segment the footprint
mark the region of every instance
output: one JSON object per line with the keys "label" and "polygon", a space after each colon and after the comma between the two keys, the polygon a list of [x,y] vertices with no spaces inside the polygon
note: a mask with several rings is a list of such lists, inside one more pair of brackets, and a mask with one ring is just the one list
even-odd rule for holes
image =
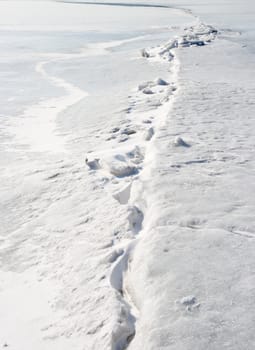
{"label": "footprint", "polygon": [[110,141],[116,139],[116,135],[114,134],[109,137],[105,139],[107,140],[105,141]]}
{"label": "footprint", "polygon": [[124,250],[122,249],[115,249],[117,250],[113,250],[110,255],[107,259],[109,263],[114,263],[118,258],[124,254]]}
{"label": "footprint", "polygon": [[121,135],[118,141],[120,143],[126,142],[129,138],[127,135]]}
{"label": "footprint", "polygon": [[190,218],[191,217],[187,218],[183,218],[185,219],[181,220],[180,225],[182,227],[186,227],[192,229],[197,229],[201,228],[206,222],[206,219],[194,218]]}
{"label": "footprint", "polygon": [[127,217],[129,225],[129,229],[135,233],[137,233],[141,230],[144,217],[143,212],[136,206],[132,206],[128,208],[128,217]]}
{"label": "footprint", "polygon": [[145,88],[142,90],[143,94],[150,95],[154,94],[154,93],[151,89],[147,87],[148,88]]}
{"label": "footprint", "polygon": [[120,161],[116,159],[108,164],[109,170],[111,174],[117,177],[125,177],[134,175],[138,173],[138,171],[137,167],[128,163],[124,161]]}
{"label": "footprint", "polygon": [[154,129],[155,128],[151,127],[149,129],[145,131],[144,136],[144,140],[146,141],[150,141],[152,138],[154,134]]}
{"label": "footprint", "polygon": [[95,170],[96,170],[100,168],[100,164],[99,163],[100,159],[97,158],[93,159],[86,158],[85,161],[86,165],[90,168],[88,169]]}
{"label": "footprint", "polygon": [[182,299],[178,300],[175,302],[177,306],[178,306],[185,309],[186,311],[191,312],[199,309],[201,304],[197,302],[197,298],[193,295],[188,295],[190,296],[183,297]]}
{"label": "footprint", "polygon": [[142,121],[144,124],[151,124],[152,122],[152,120],[148,119],[146,119]]}
{"label": "footprint", "polygon": [[175,138],[174,142],[174,146],[179,147],[190,147],[190,145],[186,142],[179,136]]}
{"label": "footprint", "polygon": [[158,85],[163,86],[167,86],[170,84],[164,80],[160,78],[158,78],[158,80],[157,78],[155,82],[157,86]]}
{"label": "footprint", "polygon": [[113,198],[117,200],[121,205],[124,205],[128,203],[130,196],[132,185],[132,183],[129,183],[129,184],[125,186],[119,191],[118,191],[113,194]]}
{"label": "footprint", "polygon": [[136,130],[135,130],[131,128],[126,128],[122,130],[121,133],[123,135],[127,135],[128,136],[136,133]]}
{"label": "footprint", "polygon": [[134,149],[126,153],[126,156],[133,162],[131,163],[139,164],[143,161],[144,157],[144,156],[140,148],[141,147],[135,146]]}
{"label": "footprint", "polygon": [[116,133],[120,131],[120,128],[119,127],[114,127],[110,132],[112,133]]}

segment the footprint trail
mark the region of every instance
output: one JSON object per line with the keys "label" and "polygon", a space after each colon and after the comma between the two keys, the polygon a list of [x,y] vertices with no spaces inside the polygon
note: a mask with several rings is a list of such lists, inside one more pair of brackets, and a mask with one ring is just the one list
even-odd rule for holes
{"label": "footprint trail", "polygon": [[[217,37],[217,30],[197,20],[195,25],[184,29],[183,35],[157,47],[143,49],[141,53],[142,59],[167,65],[169,73],[164,77],[157,77],[152,81],[142,82],[129,96],[129,105],[126,110],[126,120],[121,124],[110,130],[110,135],[107,139],[110,151],[97,155],[90,154],[90,159],[85,160],[90,172],[103,174],[110,180],[107,186],[116,201],[126,208],[126,235],[115,240],[112,247],[116,258],[112,260],[112,266],[110,276],[110,283],[116,294],[116,298],[119,304],[119,309],[115,325],[112,332],[112,350],[123,350],[128,348],[135,336],[136,330],[136,325],[139,320],[139,310],[132,295],[132,286],[128,285],[127,275],[131,269],[133,253],[140,238],[149,228],[149,219],[147,223],[146,212],[150,204],[143,184],[150,181],[150,172],[155,154],[155,148],[154,141],[170,112],[174,97],[178,90],[178,72],[179,68],[178,49],[185,49],[193,46],[202,47],[211,43]],[[191,147],[187,142],[177,135],[174,143],[174,147]]]}

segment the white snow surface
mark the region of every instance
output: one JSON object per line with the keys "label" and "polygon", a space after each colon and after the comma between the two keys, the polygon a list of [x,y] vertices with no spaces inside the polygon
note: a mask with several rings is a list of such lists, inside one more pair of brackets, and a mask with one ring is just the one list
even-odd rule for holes
{"label": "white snow surface", "polygon": [[[160,349],[179,350],[254,349],[255,339],[253,328],[255,319],[254,300],[255,295],[254,246],[255,242],[254,197],[255,172],[254,147],[254,122],[255,64],[253,47],[250,40],[254,27],[244,23],[244,13],[248,19],[254,9],[252,3],[236,1],[234,9],[228,0],[220,3],[196,1],[145,1],[124,1],[125,7],[102,5],[99,17],[106,21],[91,29],[124,32],[128,29],[128,15],[137,14],[137,19],[132,17],[133,35],[100,42],[87,43],[78,49],[29,53],[23,52],[18,58],[34,66],[35,73],[52,89],[41,88],[43,98],[24,106],[21,113],[6,116],[1,110],[3,121],[1,128],[1,208],[2,230],[0,238],[0,347],[14,349],[141,350]],[[7,21],[8,2],[3,1],[2,34],[9,30],[66,32],[73,24],[55,23],[52,14],[46,26],[19,13],[13,24]],[[50,9],[58,8],[78,21],[73,28],[74,32],[87,31],[90,26],[81,18],[95,12],[93,5],[46,2]],[[185,11],[175,9],[126,6],[131,4],[163,5],[183,7]],[[10,96],[9,104],[14,104],[18,97]],[[43,1],[35,2],[43,10]],[[240,17],[240,26],[232,25]],[[60,66],[71,61],[71,67]],[[23,4],[29,7],[33,2],[28,1]],[[34,3],[33,11],[39,11]]]}
{"label": "white snow surface", "polygon": [[[253,113],[254,80],[251,74],[254,69],[254,58],[239,44],[231,44],[220,37],[213,43],[203,48],[178,49],[178,56],[181,62],[178,83],[178,90],[170,114],[156,134],[154,140],[154,160],[149,176],[144,176],[143,185],[147,200],[143,232],[132,257],[127,277],[127,282],[133,302],[139,310],[136,335],[129,348],[134,349],[253,349],[255,342],[253,327],[255,317],[253,301],[255,280],[254,269],[255,222],[253,212],[254,204],[254,158]],[[176,136],[189,143],[189,147],[185,147],[179,141],[176,148]]]}

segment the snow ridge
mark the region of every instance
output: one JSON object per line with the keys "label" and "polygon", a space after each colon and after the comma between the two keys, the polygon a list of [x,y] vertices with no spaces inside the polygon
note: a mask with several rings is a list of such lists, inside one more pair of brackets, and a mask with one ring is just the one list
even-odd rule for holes
{"label": "snow ridge", "polygon": [[[107,141],[117,141],[117,148],[110,152],[110,156],[90,155],[90,159],[86,158],[86,163],[90,171],[103,173],[111,176],[110,191],[117,184],[118,189],[112,192],[113,197],[122,205],[126,207],[126,232],[118,237],[113,243],[111,259],[112,267],[110,275],[110,283],[115,292],[119,307],[115,323],[112,330],[111,345],[111,350],[124,350],[128,348],[136,334],[136,324],[139,318],[139,309],[134,301],[132,287],[128,284],[127,273],[131,270],[133,252],[141,236],[146,235],[150,227],[150,219],[145,216],[150,202],[143,185],[151,180],[151,171],[156,154],[154,140],[169,114],[176,93],[178,89],[178,73],[180,64],[177,55],[178,48],[184,49],[193,46],[204,46],[213,41],[217,35],[217,30],[197,20],[194,26],[185,29],[182,36],[174,39],[161,46],[141,50],[142,59],[160,62],[168,67],[170,62],[170,77],[160,78],[140,84],[133,92],[130,97],[130,104],[126,111],[127,119],[122,126],[118,126],[111,130],[111,135]],[[175,143],[175,147],[190,147],[179,135]]]}

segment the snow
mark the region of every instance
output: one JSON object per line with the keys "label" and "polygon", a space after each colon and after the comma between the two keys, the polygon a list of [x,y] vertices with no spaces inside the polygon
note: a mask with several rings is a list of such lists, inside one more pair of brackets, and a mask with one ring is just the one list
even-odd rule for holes
{"label": "snow", "polygon": [[[254,139],[253,135],[254,91],[254,52],[248,44],[251,32],[242,21],[243,38],[233,25],[241,5],[236,4],[229,18],[219,16],[231,7],[227,0],[222,4],[187,1],[178,3],[178,7],[185,6],[185,11],[170,8],[175,3],[158,1],[154,3],[141,0],[136,8],[133,0],[123,6],[92,5],[44,2],[52,10],[61,9],[55,20],[54,16],[44,23],[47,13],[41,1],[22,3],[33,8],[30,16],[19,11],[13,23],[7,22],[8,4],[3,2],[2,35],[8,35],[7,28],[27,30],[32,35],[53,30],[57,38],[55,52],[42,46],[40,52],[22,52],[15,60],[31,64],[38,79],[51,88],[47,93],[41,88],[42,100],[33,96],[29,105],[22,105],[23,112],[4,116],[1,132],[1,207],[2,229],[0,240],[1,261],[0,282],[0,346],[16,349],[109,349],[113,350],[168,349],[253,349],[254,345],[254,214]],[[72,27],[71,44],[64,35]],[[99,31],[95,37],[88,35],[88,28]],[[8,86],[15,96],[15,78]],[[37,23],[36,12],[45,11]],[[38,45],[30,41],[31,51]],[[191,13],[188,7],[201,17]]]}
{"label": "snow", "polygon": [[[141,238],[134,251],[127,278],[133,301],[140,313],[136,325],[136,335],[128,348],[133,349],[206,349],[222,348],[227,349],[252,349],[255,342],[252,327],[254,316],[252,301],[254,294],[254,254],[254,222],[252,211],[254,206],[253,187],[254,182],[253,159],[254,139],[252,135],[254,80],[250,74],[254,69],[253,55],[243,48],[241,43],[234,43],[219,36],[214,42],[202,48],[190,47],[181,48],[175,51],[181,62],[176,96],[169,116],[154,137],[156,155],[150,176],[145,175],[143,179],[147,204]],[[172,148],[172,145],[185,146]]]}

